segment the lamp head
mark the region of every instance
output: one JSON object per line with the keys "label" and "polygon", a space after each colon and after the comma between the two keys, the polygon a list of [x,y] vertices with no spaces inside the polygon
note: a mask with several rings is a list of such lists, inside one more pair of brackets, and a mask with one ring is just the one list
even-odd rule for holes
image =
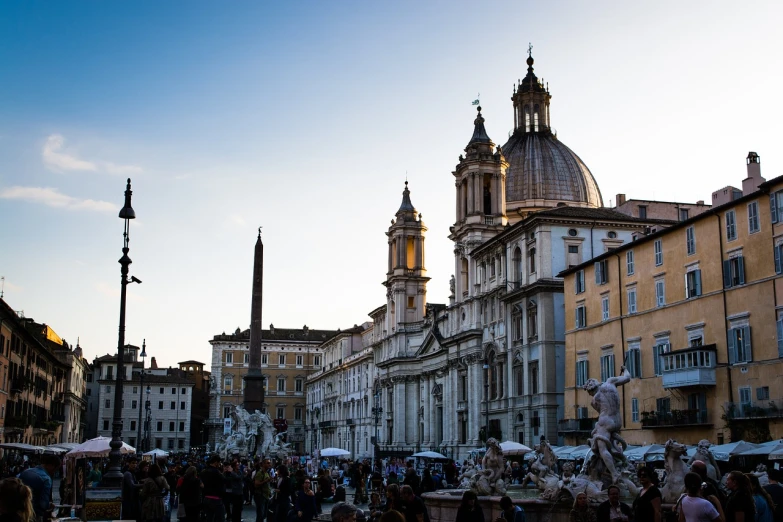
{"label": "lamp head", "polygon": [[140,357],[144,358],[147,356],[146,351],[146,339],[143,340],[142,350],[140,354]]}
{"label": "lamp head", "polygon": [[131,181],[128,177],[125,193],[125,202],[123,207],[118,214],[121,219],[135,219],[135,212],[131,205],[131,198],[132,194],[131,185]]}
{"label": "lamp head", "polygon": [[149,385],[148,385],[146,389],[146,393],[149,395],[151,393],[151,389]]}

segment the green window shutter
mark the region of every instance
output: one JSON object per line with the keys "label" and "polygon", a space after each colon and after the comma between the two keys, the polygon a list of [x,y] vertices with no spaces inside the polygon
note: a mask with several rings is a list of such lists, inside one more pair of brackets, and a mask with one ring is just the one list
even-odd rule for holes
{"label": "green window shutter", "polygon": [[702,293],[701,275],[701,271],[696,269],[695,274],[695,295],[699,297]]}
{"label": "green window shutter", "polygon": [[783,358],[783,316],[777,320],[777,342],[779,357]]}
{"label": "green window shutter", "polygon": [[775,245],[774,250],[775,270],[777,274],[783,273],[783,245]]}
{"label": "green window shutter", "polygon": [[746,362],[751,362],[753,359],[752,355],[751,334],[751,330],[750,326],[745,326],[747,327],[743,327],[743,337],[744,353],[746,357]]}
{"label": "green window shutter", "polygon": [[771,223],[777,223],[778,219],[777,196],[778,195],[774,194],[770,194],[771,219]]}
{"label": "green window shutter", "polygon": [[736,364],[736,344],[735,333],[734,329],[730,329],[728,337],[728,352],[729,364]]}
{"label": "green window shutter", "polygon": [[731,265],[729,260],[723,260],[723,274],[724,288],[730,288],[732,283],[731,274]]}
{"label": "green window shutter", "polygon": [[691,289],[689,283],[689,272],[686,272],[685,277],[685,291],[686,293],[685,298],[687,299],[691,297]]}
{"label": "green window shutter", "polygon": [[601,284],[601,267],[600,262],[595,262],[594,265],[595,279],[595,283],[597,284]]}
{"label": "green window shutter", "polygon": [[740,256],[736,259],[738,259],[738,264],[739,280],[740,284],[744,284],[745,283],[744,256]]}

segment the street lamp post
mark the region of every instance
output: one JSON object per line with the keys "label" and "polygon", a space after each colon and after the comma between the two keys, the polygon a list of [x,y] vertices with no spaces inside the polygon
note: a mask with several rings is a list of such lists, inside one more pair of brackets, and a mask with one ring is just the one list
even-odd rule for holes
{"label": "street lamp post", "polygon": [[375,469],[375,465],[377,461],[378,455],[379,441],[378,437],[379,435],[379,425],[383,409],[380,405],[380,389],[376,387],[376,390],[374,394],[374,406],[372,410],[375,426],[375,441],[373,457],[373,472]]}
{"label": "street lamp post", "polygon": [[145,404],[145,425],[144,442],[143,447],[144,451],[150,451],[150,439],[151,417],[151,407],[150,396],[151,390],[148,384],[146,390],[147,398]]}
{"label": "street lamp post", "polygon": [[135,212],[131,205],[131,198],[132,194],[130,177],[128,178],[125,193],[125,200],[123,208],[119,211],[119,217],[124,220],[124,245],[122,250],[123,254],[119,261],[121,265],[121,297],[118,342],[117,359],[116,358],[117,371],[115,385],[112,431],[112,439],[110,443],[109,466],[104,478],[104,484],[113,487],[118,487],[122,484],[123,475],[121,469],[122,427],[123,429],[122,410],[123,386],[124,377],[125,323],[127,285],[131,282],[142,282],[134,277],[128,279],[129,266],[132,262],[128,255],[129,249],[129,221],[135,218]]}
{"label": "street lamp post", "polygon": [[136,444],[138,448],[142,448],[141,444],[142,442],[142,402],[143,402],[145,367],[144,360],[147,356],[146,351],[146,339],[144,339],[140,356],[142,359],[142,367],[140,375],[139,400],[138,409],[139,409]]}

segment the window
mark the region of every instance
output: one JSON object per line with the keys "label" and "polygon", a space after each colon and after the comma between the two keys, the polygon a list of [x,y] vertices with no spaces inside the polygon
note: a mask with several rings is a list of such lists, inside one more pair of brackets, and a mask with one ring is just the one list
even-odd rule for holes
{"label": "window", "polygon": [[655,279],[656,302],[656,306],[660,307],[664,306],[666,302],[665,299],[665,283],[663,279]]}
{"label": "window", "polygon": [[176,395],[176,388],[171,388],[171,393],[172,395]]}
{"label": "window", "polygon": [[584,274],[584,270],[580,270],[575,273],[575,293],[578,294],[585,292]]}
{"label": "window", "polygon": [[178,440],[178,449],[183,450],[184,448],[185,440],[179,439]]}
{"label": "window", "polygon": [[578,254],[579,252],[579,246],[577,245],[568,245],[568,253],[571,254]]}
{"label": "window", "polygon": [[159,390],[160,395],[161,394],[164,394],[164,388],[161,387]]}
{"label": "window", "polygon": [[131,409],[137,409],[137,400],[132,400],[131,403]]}
{"label": "window", "polygon": [[671,351],[670,346],[668,339],[663,340],[658,340],[656,344],[653,349],[654,372],[656,376],[662,375],[663,363],[662,359],[662,355]]}
{"label": "window", "polygon": [[414,308],[415,308],[415,297],[413,296],[408,296],[407,299],[407,308],[411,309]]}
{"label": "window", "polygon": [[226,364],[232,364],[233,362],[233,353],[231,352],[226,352],[225,355],[225,360]]}
{"label": "window", "polygon": [[732,241],[737,238],[736,231],[736,219],[734,210],[729,210],[731,211],[726,212],[725,217],[726,235],[727,241]]}
{"label": "window", "polygon": [[625,355],[626,361],[626,367],[632,378],[642,378],[641,363],[641,357],[640,344],[636,342],[634,343],[629,343],[629,348]]}
{"label": "window", "polygon": [[686,299],[699,296],[702,294],[701,283],[701,273],[700,268],[696,270],[692,270],[686,273],[685,278]]}
{"label": "window", "polygon": [[681,208],[679,210],[679,219],[680,221],[684,221],[688,219],[689,217],[689,209]]}
{"label": "window", "polygon": [[759,202],[755,201],[748,204],[747,208],[748,214],[748,219],[749,233],[752,234],[758,232],[760,229],[759,217],[758,208],[758,203]]}
{"label": "window", "polygon": [[691,226],[686,229],[686,246],[688,255],[692,255],[696,253],[695,236],[695,231],[694,226]]}
{"label": "window", "polygon": [[631,288],[627,290],[627,306],[628,314],[633,314],[637,313],[637,301],[636,288]]}
{"label": "window", "polygon": [[661,266],[663,263],[663,259],[662,242],[661,238],[654,241],[654,250],[655,266]]}
{"label": "window", "polygon": [[660,398],[656,399],[656,409],[659,416],[666,417],[670,414],[670,402],[671,402],[669,397],[664,398]]}
{"label": "window", "polygon": [[582,386],[586,383],[589,378],[589,361],[585,359],[576,362],[576,386]]}
{"label": "window", "polygon": [[583,304],[576,307],[575,312],[575,328],[584,328],[586,325],[586,308]]}
{"label": "window", "polygon": [[780,213],[783,209],[783,191],[779,191],[775,193],[770,195],[771,222],[776,224],[779,220],[779,216],[783,219],[783,214]]}
{"label": "window", "polygon": [[170,404],[170,409],[175,410],[176,408],[176,401],[171,401]]}
{"label": "window", "polygon": [[757,400],[764,401],[770,400],[769,399],[770,395],[769,394],[769,388],[768,386],[764,386],[762,387],[757,387],[756,390]]}
{"label": "window", "polygon": [[163,409],[163,403],[164,405],[163,401],[159,401],[158,409],[161,410]]}
{"label": "window", "polygon": [[529,272],[531,273],[535,273],[536,271],[536,261],[535,257],[536,253],[536,249],[534,248],[529,251],[528,255],[529,265]]}
{"label": "window", "polygon": [[741,415],[748,414],[748,410],[752,407],[751,390],[750,386],[744,386],[739,388],[739,395],[740,409]]}
{"label": "window", "polygon": [[130,422],[130,429],[131,431],[136,430],[136,421],[134,420]]}
{"label": "window", "polygon": [[601,301],[602,313],[602,321],[607,321],[609,318],[609,297],[607,296],[603,296]]}
{"label": "window", "polygon": [[321,356],[319,355],[315,355],[313,358],[313,365],[316,366],[320,366],[321,364]]}
{"label": "window", "polygon": [[645,205],[639,205],[638,208],[638,217],[641,219],[647,219],[647,206]]}
{"label": "window", "polygon": [[528,338],[532,339],[537,337],[537,306],[533,301],[528,304],[527,314],[527,318]]}
{"label": "window", "polygon": [[286,364],[285,359],[286,361],[286,357],[285,354],[280,354],[279,357],[279,365],[284,365]]}
{"label": "window", "polygon": [[134,394],[138,393],[138,387],[134,386],[132,389],[132,393]]}
{"label": "window", "polygon": [[595,279],[596,284],[600,285],[602,284],[606,284],[608,280],[607,260],[602,260],[594,263]]}
{"label": "window", "polygon": [[298,377],[295,381],[295,391],[298,392],[302,392],[303,390],[303,379],[299,378]]}
{"label": "window", "polygon": [[[518,365],[514,367],[515,379],[516,391],[516,395],[520,397],[524,395],[524,374],[522,365]],[[467,400],[467,395],[466,386],[462,389],[466,391],[465,392],[462,400]]]}
{"label": "window", "polygon": [[277,391],[280,392],[285,392],[285,383],[286,379],[281,377],[277,379]]}
{"label": "window", "polygon": [[303,355],[296,355],[296,365],[298,366],[302,366],[303,364]]}
{"label": "window", "polygon": [[108,393],[111,393],[111,386],[109,386],[107,385],[105,390],[107,394]]}
{"label": "window", "polygon": [[268,354],[264,353],[261,357],[261,364],[263,365],[267,365],[268,363]]}
{"label": "window", "polygon": [[611,377],[614,377],[614,354],[610,353],[605,353],[607,354],[602,355],[600,360],[601,368],[601,380],[605,381]]}
{"label": "window", "polygon": [[103,430],[109,430],[109,422],[108,420],[104,420],[103,423]]}
{"label": "window", "polygon": [[175,423],[174,421],[170,421],[169,426],[169,431],[173,432],[174,430],[175,432]]}
{"label": "window", "polygon": [[626,252],[626,259],[627,275],[633,275],[635,270],[634,263],[634,250],[630,250]]}
{"label": "window", "polygon": [[538,362],[532,362],[529,364],[530,380],[530,393],[533,394],[539,393],[539,381]]}
{"label": "window", "polygon": [[174,449],[174,439],[169,438],[167,441],[169,451]]}
{"label": "window", "polygon": [[752,361],[751,336],[750,326],[738,326],[729,329],[729,363],[732,364],[748,362]]}
{"label": "window", "polygon": [[[186,403],[185,401],[181,401],[180,404],[180,408],[181,410],[185,410],[186,408]],[[244,381],[243,382],[244,384]]]}
{"label": "window", "polygon": [[277,414],[276,418],[281,419],[285,418],[285,408],[283,407],[277,407]]}
{"label": "window", "polygon": [[294,411],[295,411],[294,420],[297,421],[301,421],[302,419],[302,408],[300,407],[296,407]]}
{"label": "window", "polygon": [[636,398],[632,398],[631,402],[632,410],[632,422],[634,422],[638,423],[639,421],[639,412],[638,399]]}
{"label": "window", "polygon": [[244,364],[249,364],[249,358],[250,360],[249,353],[245,353],[244,356]]}
{"label": "window", "polygon": [[162,439],[160,438],[156,438],[155,441],[155,447],[158,449],[162,449]]}
{"label": "window", "polygon": [[783,358],[783,313],[778,318],[776,323],[777,327],[777,345],[778,349],[779,357]]}
{"label": "window", "polygon": [[729,288],[742,285],[745,283],[744,265],[744,259],[742,255],[739,255],[724,261],[723,264],[724,288]]}
{"label": "window", "polygon": [[111,400],[109,399],[105,399],[105,408],[107,408],[107,409],[111,407]]}
{"label": "window", "polygon": [[182,388],[181,391],[181,395],[187,395],[187,388]]}
{"label": "window", "polygon": [[162,421],[158,421],[157,424],[157,431],[159,432],[163,431],[163,425]]}

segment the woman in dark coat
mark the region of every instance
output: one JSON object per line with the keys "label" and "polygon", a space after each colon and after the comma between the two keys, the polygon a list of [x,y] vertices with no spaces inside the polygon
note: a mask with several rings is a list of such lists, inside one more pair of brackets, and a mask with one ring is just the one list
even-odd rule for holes
{"label": "woman in dark coat", "polygon": [[277,522],[287,522],[287,516],[291,508],[291,501],[292,487],[288,469],[284,464],[277,467],[277,486],[275,490],[276,496],[276,505],[275,518]]}
{"label": "woman in dark coat", "polygon": [[311,522],[317,513],[317,509],[315,495],[311,487],[311,479],[305,478],[302,484],[302,490],[296,492],[295,509],[297,513],[297,522]]}
{"label": "woman in dark coat", "polygon": [[190,466],[178,483],[178,489],[179,501],[184,507],[186,516],[185,517],[185,522],[197,522],[199,516],[202,499],[201,497],[203,485],[199,477],[195,466]]}

